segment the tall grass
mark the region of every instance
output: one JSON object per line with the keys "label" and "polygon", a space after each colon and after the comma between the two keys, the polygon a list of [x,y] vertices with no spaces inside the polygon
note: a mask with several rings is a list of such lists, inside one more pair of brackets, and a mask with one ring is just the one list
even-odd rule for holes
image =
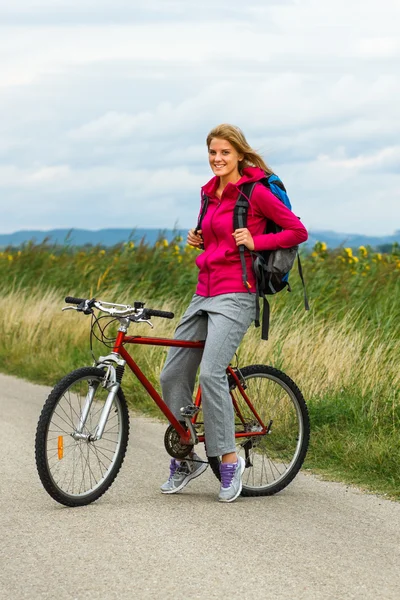
{"label": "tall grass", "polygon": [[[397,247],[390,255],[380,255],[361,248],[356,255],[349,248],[329,253],[322,243],[305,260],[305,270],[312,310],[308,313],[302,308],[302,289],[296,273],[291,276],[293,294],[282,293],[272,300],[270,338],[268,342],[260,342],[260,331],[252,327],[238,351],[240,364],[268,363],[287,372],[301,388],[309,406],[312,424],[311,445],[307,460],[308,466],[337,478],[400,497],[400,426],[399,367],[400,345],[400,260]],[[146,300],[149,307],[174,311],[177,317],[173,322],[154,319],[155,335],[170,336],[194,289],[197,271],[193,265],[194,251],[182,248],[178,242],[169,245],[160,240],[156,248],[124,245],[108,251],[98,248],[85,250],[53,249],[44,246],[28,246],[19,253],[8,251],[0,255],[0,354],[1,370],[51,385],[71,369],[92,363],[88,340],[90,318],[72,311],[60,312],[65,294],[89,297],[95,295],[105,300],[130,303],[136,300]],[[165,348],[138,346],[131,351],[156,388],[166,353]],[[132,406],[147,411],[152,410],[146,395],[131,376],[123,378],[127,396]],[[135,325],[135,333],[148,335],[147,325]],[[103,354],[108,350],[96,343],[94,350],[96,355]]]}

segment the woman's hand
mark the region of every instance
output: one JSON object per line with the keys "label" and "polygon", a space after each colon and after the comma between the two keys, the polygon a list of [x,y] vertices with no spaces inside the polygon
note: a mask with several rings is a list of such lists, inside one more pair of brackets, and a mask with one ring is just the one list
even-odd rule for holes
{"label": "woman's hand", "polygon": [[240,228],[235,230],[233,234],[232,234],[235,240],[237,246],[242,245],[246,246],[250,251],[254,251],[254,243],[253,238],[248,229],[246,228]]}
{"label": "woman's hand", "polygon": [[192,246],[197,248],[201,248],[203,245],[202,230],[198,230],[196,235],[194,228],[188,231],[187,242],[187,243]]}

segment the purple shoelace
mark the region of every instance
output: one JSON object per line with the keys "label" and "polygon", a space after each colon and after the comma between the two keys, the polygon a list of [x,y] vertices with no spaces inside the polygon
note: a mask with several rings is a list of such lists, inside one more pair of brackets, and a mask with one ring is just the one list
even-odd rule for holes
{"label": "purple shoelace", "polygon": [[234,463],[221,463],[220,466],[221,483],[223,488],[228,488],[231,484],[237,468],[238,462]]}

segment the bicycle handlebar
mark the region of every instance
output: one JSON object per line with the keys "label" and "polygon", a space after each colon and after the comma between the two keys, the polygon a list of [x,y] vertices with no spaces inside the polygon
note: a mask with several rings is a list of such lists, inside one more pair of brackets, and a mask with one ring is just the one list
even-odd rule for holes
{"label": "bicycle handlebar", "polygon": [[[93,307],[116,317],[139,317],[143,320],[152,317],[158,317],[170,319],[174,319],[174,313],[166,311],[157,310],[148,308],[144,308],[144,303],[136,301],[134,306],[109,303],[94,299],[88,300],[88,299],[66,296],[65,301],[66,303],[78,305],[83,305],[82,307],[78,306],[78,310],[82,310],[85,314],[90,314]],[[107,307],[103,305],[109,305]]]}

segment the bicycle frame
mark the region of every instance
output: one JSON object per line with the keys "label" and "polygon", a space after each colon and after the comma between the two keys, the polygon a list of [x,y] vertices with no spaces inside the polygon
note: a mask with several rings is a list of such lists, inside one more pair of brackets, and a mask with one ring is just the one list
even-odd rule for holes
{"label": "bicycle frame", "polygon": [[[132,344],[171,347],[179,347],[197,349],[204,348],[205,341],[188,341],[176,339],[151,337],[133,336],[129,336],[123,331],[119,330],[113,349],[113,353],[119,355],[126,363],[150,396],[154,401],[180,436],[181,441],[184,445],[190,443],[190,434],[182,424],[175,417],[166,404],[132,357],[123,345]],[[226,372],[232,377],[242,397],[262,429],[258,431],[246,432],[236,432],[234,437],[247,437],[251,436],[264,435],[268,432],[270,425],[266,426],[262,421],[247,395],[236,370],[229,365]],[[245,420],[233,395],[231,394],[233,405],[239,419],[245,426]],[[196,407],[200,408],[201,404],[201,389],[199,385],[194,403]],[[197,420],[197,413],[192,419],[192,424],[195,425]],[[198,442],[204,442],[204,436],[198,436]]]}

